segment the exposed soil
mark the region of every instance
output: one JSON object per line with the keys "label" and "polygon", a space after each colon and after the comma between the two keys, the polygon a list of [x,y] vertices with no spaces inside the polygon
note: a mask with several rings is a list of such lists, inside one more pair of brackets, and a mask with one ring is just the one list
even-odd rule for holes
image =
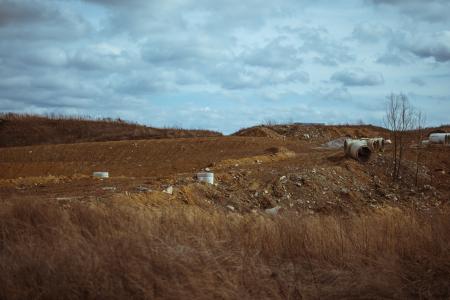
{"label": "exposed soil", "polygon": [[[288,210],[316,213],[346,213],[381,207],[385,205],[414,206],[426,212],[448,204],[450,193],[450,147],[432,146],[423,149],[423,158],[420,162],[417,187],[415,183],[415,149],[410,147],[405,160],[401,182],[393,183],[389,176],[390,150],[374,154],[369,162],[363,164],[344,156],[343,150],[334,146],[334,140],[347,136],[387,136],[386,131],[371,127],[330,127],[322,126],[308,130],[302,126],[298,133],[293,128],[278,126],[275,131],[285,138],[242,136],[121,141],[0,148],[0,196],[8,198],[48,197],[65,201],[73,201],[98,199],[107,200],[121,193],[152,193],[156,196],[169,186],[173,186],[172,200],[200,205],[216,205],[226,210],[245,212],[262,211],[273,208],[281,208],[280,212]],[[199,184],[194,175],[205,169],[215,173],[216,185]],[[100,180],[90,178],[93,171],[108,171],[111,178]],[[248,131],[259,134],[260,129]]]}

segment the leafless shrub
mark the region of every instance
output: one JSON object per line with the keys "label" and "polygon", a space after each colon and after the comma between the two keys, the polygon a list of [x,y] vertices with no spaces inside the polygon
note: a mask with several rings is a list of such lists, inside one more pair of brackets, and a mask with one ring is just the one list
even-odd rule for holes
{"label": "leafless shrub", "polygon": [[386,127],[391,130],[392,140],[393,140],[392,163],[392,176],[393,180],[398,180],[400,177],[402,161],[406,147],[406,136],[407,132],[414,129],[416,124],[416,112],[414,107],[410,103],[407,96],[401,93],[397,94],[392,93],[392,94],[388,96],[388,102],[384,122]]}

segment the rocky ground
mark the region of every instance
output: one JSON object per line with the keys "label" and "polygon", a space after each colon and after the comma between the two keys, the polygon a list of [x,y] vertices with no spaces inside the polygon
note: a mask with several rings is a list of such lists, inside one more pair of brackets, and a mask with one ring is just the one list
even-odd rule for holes
{"label": "rocky ground", "polygon": [[[230,211],[246,213],[281,213],[288,210],[311,213],[348,213],[377,208],[386,205],[413,206],[424,211],[429,211],[448,204],[450,185],[450,148],[442,146],[422,148],[423,157],[419,164],[418,185],[415,184],[415,150],[411,147],[404,162],[402,180],[393,183],[390,177],[390,150],[374,154],[368,163],[363,164],[345,156],[340,146],[345,136],[336,136],[342,133],[354,137],[362,132],[376,136],[382,133],[379,129],[370,132],[374,128],[316,128],[308,131],[307,127],[296,133],[294,128],[279,126],[272,129],[255,129],[239,133],[240,137],[225,137],[148,141],[130,141],[40,146],[1,149],[2,156],[1,163],[5,171],[0,176],[0,195],[4,198],[45,197],[63,201],[107,200],[122,194],[161,197],[180,202],[201,205],[214,205]],[[204,170],[214,172],[216,184],[212,185],[197,182],[196,173]],[[112,178],[100,180],[90,178],[91,173],[96,170],[109,171]],[[261,137],[261,132],[278,134]]]}

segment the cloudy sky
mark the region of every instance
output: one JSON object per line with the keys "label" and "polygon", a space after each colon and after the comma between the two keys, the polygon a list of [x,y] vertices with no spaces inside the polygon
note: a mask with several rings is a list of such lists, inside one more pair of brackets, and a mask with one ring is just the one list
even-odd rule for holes
{"label": "cloudy sky", "polygon": [[0,111],[89,115],[95,117],[118,117],[156,126],[181,126],[189,128],[207,128],[229,133],[240,128],[267,121],[344,123],[362,121],[382,125],[387,94],[403,92],[416,107],[426,113],[428,125],[450,124],[450,0],[361,0],[325,1],[279,0],[275,1],[239,0],[218,1],[200,0],[70,0],[58,1],[0,0]]}

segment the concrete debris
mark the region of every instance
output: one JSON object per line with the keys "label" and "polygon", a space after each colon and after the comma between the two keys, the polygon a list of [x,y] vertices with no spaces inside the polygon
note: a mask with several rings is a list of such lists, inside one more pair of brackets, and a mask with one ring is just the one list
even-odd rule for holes
{"label": "concrete debris", "polygon": [[275,207],[267,209],[265,209],[265,213],[272,215],[274,215],[278,214],[278,213],[281,208],[280,206],[275,206]]}
{"label": "concrete debris", "polygon": [[100,172],[93,172],[92,176],[95,178],[108,178],[109,176],[109,172],[105,172],[104,171]]}
{"label": "concrete debris", "polygon": [[197,178],[199,182],[205,182],[210,184],[214,184],[214,173],[210,172],[200,172],[198,173],[197,174]]}
{"label": "concrete debris", "polygon": [[235,210],[234,206],[230,205],[225,206],[230,210],[233,211]]}
{"label": "concrete debris", "polygon": [[173,186],[168,186],[167,188],[163,190],[163,192],[171,195],[173,194]]}
{"label": "concrete debris", "polygon": [[342,188],[340,191],[341,194],[348,195],[349,194],[349,190],[346,188]]}
{"label": "concrete debris", "polygon": [[140,192],[150,192],[151,190],[150,188],[143,186],[140,186],[136,187],[136,190]]}
{"label": "concrete debris", "polygon": [[66,201],[77,200],[83,197],[75,196],[73,197],[60,197],[54,198],[58,201]]}
{"label": "concrete debris", "polygon": [[107,191],[116,191],[116,187],[112,186],[110,187],[102,187],[102,190]]}

